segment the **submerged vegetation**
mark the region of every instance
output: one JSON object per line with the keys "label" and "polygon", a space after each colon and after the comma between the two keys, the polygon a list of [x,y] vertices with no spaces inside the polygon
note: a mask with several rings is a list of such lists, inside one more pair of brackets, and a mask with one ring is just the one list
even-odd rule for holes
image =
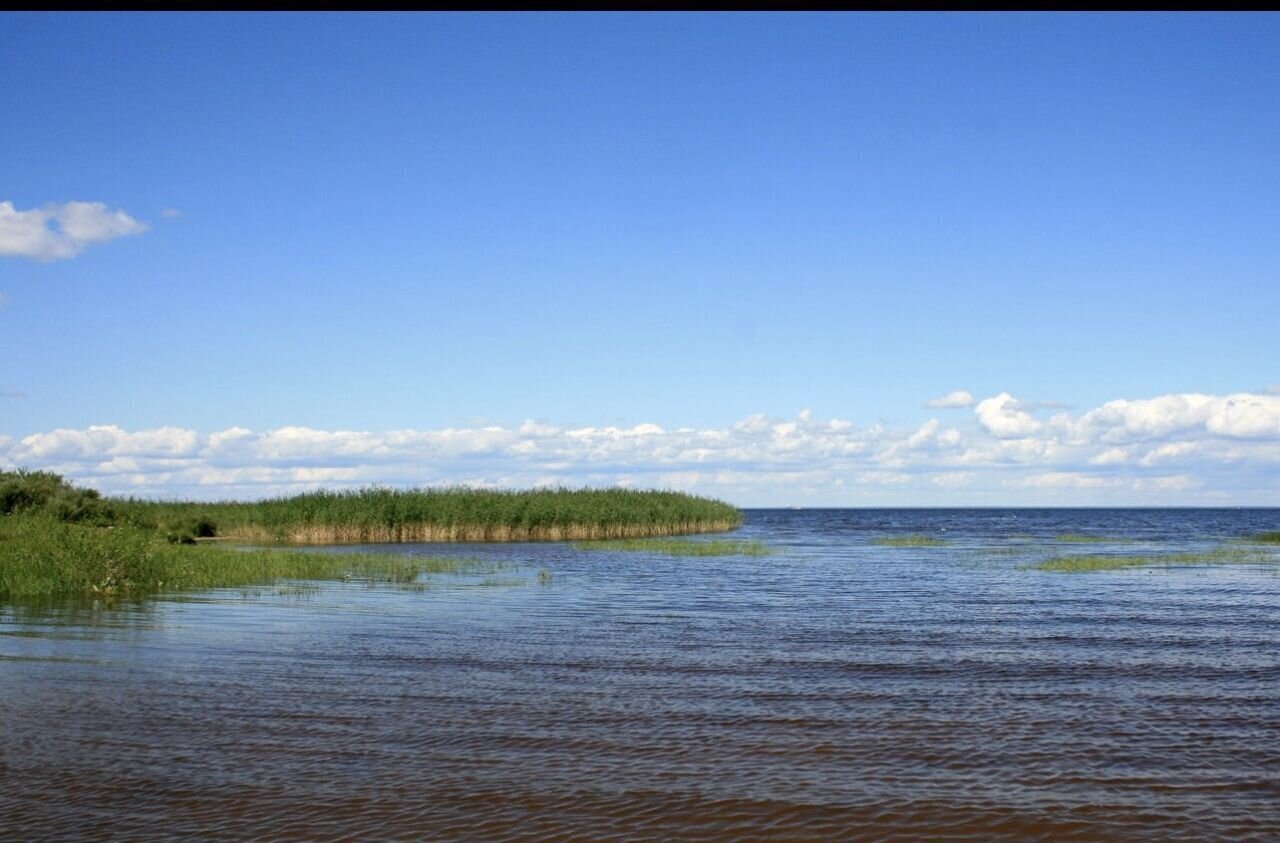
{"label": "submerged vegetation", "polygon": [[453,560],[407,558],[399,555],[314,553],[212,546],[207,541],[223,539],[262,543],[328,544],[403,541],[489,541],[621,538],[730,530],[741,522],[738,511],[725,503],[671,492],[554,489],[528,492],[457,490],[320,492],[253,503],[178,503],[106,498],[94,490],[78,488],[50,472],[0,472],[0,599],[70,592],[115,593],[257,584],[283,579],[363,578],[399,582],[411,581],[422,573],[457,570],[463,563]]}
{"label": "submerged vegetation", "polygon": [[585,541],[574,544],[578,549],[607,551],[642,552],[673,556],[767,556],[770,552],[768,546],[759,541],[657,539],[629,539],[606,541]]}
{"label": "submerged vegetation", "polygon": [[1029,566],[1037,570],[1059,572],[1079,572],[1166,567],[1191,567],[1215,565],[1280,565],[1280,558],[1271,552],[1237,547],[1221,547],[1199,552],[1192,552],[1138,555],[1114,555],[1098,554],[1057,557]]}
{"label": "submerged vegetation", "polygon": [[908,548],[921,547],[942,547],[950,544],[945,540],[923,535],[890,536],[884,536],[873,539],[872,544],[880,546]]}
{"label": "submerged vegetation", "polygon": [[1268,544],[1280,544],[1280,531],[1272,531],[1253,535],[1247,540],[1253,543]]}

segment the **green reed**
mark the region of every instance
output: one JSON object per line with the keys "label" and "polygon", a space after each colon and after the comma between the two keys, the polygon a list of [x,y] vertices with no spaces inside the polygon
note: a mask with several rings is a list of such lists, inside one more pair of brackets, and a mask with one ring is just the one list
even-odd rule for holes
{"label": "green reed", "polygon": [[43,516],[59,522],[104,526],[126,526],[159,531],[172,542],[185,543],[218,537],[310,543],[417,540],[629,537],[729,530],[741,524],[741,513],[721,501],[670,491],[613,489],[484,490],[465,488],[402,490],[372,487],[349,491],[321,491],[251,502],[174,502],[104,498],[95,491],[76,488],[54,473],[21,471],[0,473],[0,515]]}
{"label": "green reed", "polygon": [[380,530],[409,526],[509,528],[517,531],[592,526],[679,529],[681,525],[722,524],[724,530],[740,524],[740,513],[726,503],[674,492],[615,489],[542,489],[533,491],[457,489],[400,490],[369,488],[353,491],[322,491],[254,502],[178,503],[131,500],[110,502],[122,518],[143,525],[196,525],[201,519],[212,524],[217,535],[234,535],[247,529],[283,537],[300,528],[351,527]]}
{"label": "green reed", "polygon": [[[77,488],[54,473],[21,471],[0,473],[0,599],[69,593],[120,594],[271,583],[282,580],[365,579],[412,584],[420,574],[472,570],[466,561],[396,555],[312,553],[209,545],[208,540],[228,538],[309,542],[416,540],[420,537],[565,538],[594,535],[672,534],[734,528],[740,523],[740,512],[723,502],[672,492],[611,489],[508,491],[461,489],[403,491],[375,488],[346,492],[319,492],[255,502],[164,502],[106,498],[93,490]],[[724,552],[709,543],[700,552]],[[748,544],[731,552],[754,553]]]}
{"label": "green reed", "polygon": [[421,574],[465,571],[468,563],[464,560],[372,554],[342,554],[179,544],[168,541],[160,531],[128,526],[99,527],[57,522],[47,517],[0,517],[0,600],[51,594],[74,593],[127,594],[272,583],[283,580],[360,579],[394,583],[412,582]]}

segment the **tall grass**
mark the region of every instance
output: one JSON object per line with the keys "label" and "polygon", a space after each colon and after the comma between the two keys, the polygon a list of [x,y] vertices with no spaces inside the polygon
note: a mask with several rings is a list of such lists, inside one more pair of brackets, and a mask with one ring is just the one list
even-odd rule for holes
{"label": "tall grass", "polygon": [[324,491],[254,502],[174,503],[132,500],[110,502],[124,520],[141,525],[191,524],[200,518],[212,523],[217,534],[251,541],[326,544],[410,541],[510,541],[623,538],[725,531],[739,526],[741,517],[735,508],[719,501],[672,492],[611,489],[504,491],[466,489],[400,490],[369,488],[350,492]]}
{"label": "tall grass", "polygon": [[65,593],[86,592],[112,595],[270,583],[283,579],[329,579],[364,578],[394,582],[410,582],[422,573],[453,571],[466,564],[457,560],[414,558],[390,555],[318,553],[284,549],[245,549],[170,543],[159,531],[126,526],[97,527],[69,524],[38,516],[0,518],[0,600]]}
{"label": "tall grass", "polygon": [[277,580],[355,576],[404,581],[422,572],[455,569],[457,561],[409,559],[399,556],[322,554],[195,545],[199,540],[217,537],[256,542],[323,544],[405,541],[487,541],[622,538],[729,530],[740,524],[740,513],[725,503],[672,492],[609,490],[478,491],[469,489],[405,491],[371,488],[353,492],[321,492],[251,503],[156,502],[104,498],[95,491],[76,488],[54,473],[21,471],[0,473],[0,599],[71,592],[124,593],[251,584]]}
{"label": "tall grass", "polygon": [[497,541],[631,538],[725,531],[739,526],[742,517],[734,507],[719,501],[675,492],[602,489],[479,490],[470,488],[401,490],[372,487],[354,491],[323,491],[251,502],[169,502],[104,498],[93,490],[76,488],[52,472],[0,472],[0,515],[45,515],[62,522],[137,527],[164,531],[172,541],[189,542],[199,538],[228,537],[250,541],[319,544],[410,541]]}

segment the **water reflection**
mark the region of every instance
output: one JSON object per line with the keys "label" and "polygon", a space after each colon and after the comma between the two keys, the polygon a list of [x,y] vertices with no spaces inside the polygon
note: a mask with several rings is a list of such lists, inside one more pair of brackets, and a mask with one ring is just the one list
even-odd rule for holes
{"label": "water reflection", "polygon": [[17,629],[32,627],[54,627],[66,629],[80,627],[132,628],[143,627],[153,623],[158,611],[155,601],[149,598],[108,595],[110,596],[35,597],[0,603],[0,634],[16,634]]}

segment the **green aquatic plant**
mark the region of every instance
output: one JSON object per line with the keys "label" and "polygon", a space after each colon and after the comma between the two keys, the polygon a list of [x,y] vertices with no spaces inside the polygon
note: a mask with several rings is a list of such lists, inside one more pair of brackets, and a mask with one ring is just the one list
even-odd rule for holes
{"label": "green aquatic plant", "polygon": [[1255,534],[1249,537],[1248,541],[1260,544],[1280,544],[1280,531],[1272,531]]}
{"label": "green aquatic plant", "polygon": [[872,544],[879,546],[904,548],[927,547],[943,547],[950,543],[946,540],[917,534],[915,535],[893,536],[883,536],[872,539]]}
{"label": "green aquatic plant", "polygon": [[1053,541],[1061,543],[1113,543],[1120,540],[1107,537],[1087,534],[1063,533],[1055,536]]}
{"label": "green aquatic plant", "polygon": [[194,540],[214,535],[251,541],[311,544],[442,541],[507,541],[626,538],[726,531],[739,526],[742,514],[726,503],[676,492],[617,489],[544,489],[525,491],[498,491],[461,488],[412,490],[370,488],[354,491],[324,491],[254,502],[223,502],[207,503],[110,500],[117,519],[141,526],[158,526]]}
{"label": "green aquatic plant", "polygon": [[45,517],[60,522],[159,530],[174,545],[226,538],[261,543],[331,544],[393,542],[571,540],[635,538],[729,531],[741,524],[741,512],[725,502],[671,491],[621,489],[586,489],[488,490],[464,488],[401,490],[373,487],[350,491],[321,491],[251,502],[179,502],[103,498],[96,490],[76,488],[55,473],[20,471],[0,473],[0,516]]}
{"label": "green aquatic plant", "polygon": [[17,518],[0,518],[0,600],[52,594],[87,593],[110,595],[275,583],[286,580],[364,580],[395,583],[414,582],[421,574],[466,571],[466,560],[397,555],[306,552],[290,549],[262,549],[170,543],[162,532],[135,527],[94,527],[64,523],[47,517]]}
{"label": "green aquatic plant", "polygon": [[643,552],[671,556],[767,556],[770,552],[768,546],[758,541],[655,539],[628,539],[619,540],[575,542],[575,547],[585,550],[604,551]]}
{"label": "green aquatic plant", "polygon": [[1056,572],[1082,572],[1164,567],[1192,567],[1214,565],[1280,565],[1280,558],[1269,552],[1237,547],[1222,547],[1204,551],[1139,555],[1117,555],[1099,554],[1056,557],[1028,566],[1029,569]]}

